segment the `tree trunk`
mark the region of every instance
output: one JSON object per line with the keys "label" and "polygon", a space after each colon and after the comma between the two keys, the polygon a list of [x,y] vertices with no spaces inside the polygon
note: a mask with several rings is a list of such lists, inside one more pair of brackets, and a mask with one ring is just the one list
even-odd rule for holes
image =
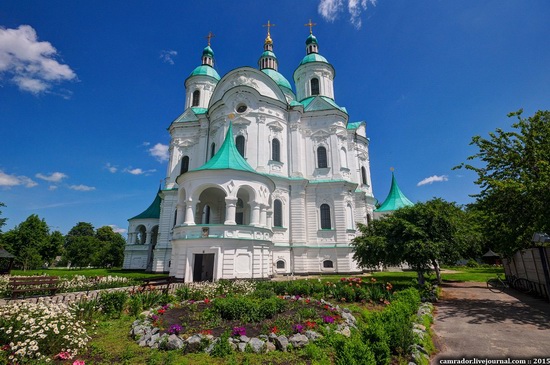
{"label": "tree trunk", "polygon": [[418,282],[419,286],[423,286],[425,284],[424,275],[423,271],[417,271],[418,278]]}
{"label": "tree trunk", "polygon": [[440,268],[438,264],[437,260],[433,260],[433,264],[437,279],[438,284],[441,284],[442,282]]}

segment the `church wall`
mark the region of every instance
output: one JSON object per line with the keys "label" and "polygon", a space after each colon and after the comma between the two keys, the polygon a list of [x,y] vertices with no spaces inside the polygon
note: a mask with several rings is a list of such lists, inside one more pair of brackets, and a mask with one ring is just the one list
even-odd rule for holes
{"label": "church wall", "polygon": [[220,245],[220,239],[215,239],[205,238],[207,239],[173,240],[174,251],[172,256],[172,260],[170,274],[180,278],[184,277],[186,282],[193,281],[193,273],[194,259],[196,254],[206,254],[211,253],[215,254],[214,263],[214,280],[247,278],[264,279],[269,278],[273,272],[271,264],[271,244],[267,241],[228,239],[223,239],[223,245]]}

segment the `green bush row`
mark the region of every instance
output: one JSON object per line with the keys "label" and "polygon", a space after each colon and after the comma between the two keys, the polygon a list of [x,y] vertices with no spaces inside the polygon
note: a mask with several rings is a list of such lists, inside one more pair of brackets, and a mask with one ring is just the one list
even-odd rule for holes
{"label": "green bush row", "polygon": [[285,300],[276,297],[272,297],[267,299],[259,299],[247,297],[228,297],[224,298],[218,298],[212,302],[212,306],[213,310],[220,314],[221,317],[226,320],[239,320],[245,322],[258,322],[265,319],[273,318],[274,315],[285,310],[287,304]]}

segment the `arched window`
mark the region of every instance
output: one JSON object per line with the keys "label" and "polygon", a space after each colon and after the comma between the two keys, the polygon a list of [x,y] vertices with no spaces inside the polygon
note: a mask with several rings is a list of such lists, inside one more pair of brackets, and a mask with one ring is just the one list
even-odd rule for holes
{"label": "arched window", "polygon": [[209,205],[205,205],[203,208],[203,210],[201,222],[203,224],[209,224],[210,222],[210,209]]}
{"label": "arched window", "polygon": [[331,227],[330,206],[327,204],[322,204],[320,207],[320,211],[321,229],[331,229]]}
{"label": "arched window", "polygon": [[272,158],[270,158],[274,161],[279,161],[280,163],[280,144],[279,140],[275,138],[275,139],[272,140]]}
{"label": "arched window", "polygon": [[315,78],[312,78],[311,81],[311,95],[319,95],[319,79]]}
{"label": "arched window", "polygon": [[181,161],[180,175],[188,171],[189,169],[189,158],[188,156],[184,156]]}
{"label": "arched window", "polygon": [[371,215],[369,214],[367,214],[367,224],[369,225],[371,223],[372,219]]}
{"label": "arched window", "polygon": [[349,203],[346,207],[346,214],[347,218],[346,221],[347,225],[347,229],[354,229],[354,223],[353,210],[350,204]]}
{"label": "arched window", "polygon": [[174,212],[174,216],[173,227],[175,227],[177,222],[177,208]]}
{"label": "arched window", "polygon": [[141,225],[137,228],[137,238],[136,243],[139,244],[145,244],[146,240],[146,230],[145,226]]}
{"label": "arched window", "polygon": [[343,168],[347,168],[347,153],[345,148],[341,148],[340,152],[341,162],[341,167]]}
{"label": "arched window", "polygon": [[237,225],[243,225],[244,223],[244,203],[242,199],[240,198],[238,198],[236,206],[236,210],[235,219]]}
{"label": "arched window", "polygon": [[323,261],[323,268],[334,268],[334,265],[332,260],[327,260]]}
{"label": "arched window", "polygon": [[362,183],[363,185],[367,185],[367,180],[366,171],[365,167],[361,167],[361,175]]}
{"label": "arched window", "polygon": [[282,208],[282,204],[280,200],[276,199],[275,201],[274,199],[274,210],[273,208],[274,225],[276,227],[283,227]]}
{"label": "arched window", "polygon": [[276,263],[276,268],[279,269],[285,269],[285,261],[283,260],[278,260]]}
{"label": "arched window", "polygon": [[245,137],[241,135],[240,135],[236,137],[235,142],[236,147],[238,151],[241,155],[243,158],[245,155]]}
{"label": "arched window", "polygon": [[195,90],[193,93],[192,100],[192,107],[194,107],[199,106],[200,96],[200,92],[199,90]]}
{"label": "arched window", "polygon": [[321,146],[317,148],[317,156],[318,168],[326,168],[328,167],[327,156],[327,152],[325,147]]}
{"label": "arched window", "polygon": [[215,143],[212,143],[211,147],[211,151],[210,158],[212,158],[215,154]]}

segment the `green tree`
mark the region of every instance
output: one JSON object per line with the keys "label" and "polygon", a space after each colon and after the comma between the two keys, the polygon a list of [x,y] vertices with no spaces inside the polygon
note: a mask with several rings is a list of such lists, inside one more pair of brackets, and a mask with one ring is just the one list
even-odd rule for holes
{"label": "green tree", "polygon": [[45,262],[47,262],[50,266],[55,260],[55,258],[61,254],[64,246],[65,238],[60,231],[55,231],[51,233],[49,238],[41,248],[40,253]]}
{"label": "green tree", "polygon": [[440,264],[452,263],[459,259],[480,241],[479,233],[471,223],[469,215],[457,205],[438,198],[424,203],[418,203],[412,206],[399,209],[392,214],[381,219],[373,221],[369,226],[358,225],[362,234],[353,240],[354,258],[363,267],[391,266],[407,263],[413,270],[417,271],[420,285],[424,283],[424,274],[435,270],[438,280],[441,281],[440,272]]}
{"label": "green tree", "polygon": [[113,231],[112,227],[108,226],[104,226],[96,229],[96,237],[102,244],[96,256],[96,266],[107,267],[118,267],[122,266],[124,255],[124,249],[126,242],[123,236]]}
{"label": "green tree", "polygon": [[80,268],[89,266],[93,264],[95,252],[97,252],[98,248],[102,243],[96,238],[92,236],[74,236],[66,247],[65,249],[66,259],[72,267],[76,267]]}
{"label": "green tree", "polygon": [[50,238],[49,229],[44,219],[40,219],[36,214],[32,214],[26,220],[3,235],[3,240],[9,252],[16,256],[16,263],[20,265],[25,270],[38,268],[43,265],[45,261],[41,254],[43,247],[47,245]]}
{"label": "green tree", "polygon": [[513,123],[511,132],[500,129],[490,133],[487,139],[477,136],[473,137],[470,144],[478,147],[478,153],[468,157],[468,161],[482,162],[476,166],[467,162],[454,168],[464,168],[476,172],[479,178],[474,182],[482,188],[479,194],[473,196],[477,198],[475,210],[484,212],[481,216],[484,230],[494,250],[509,257],[519,249],[526,248],[532,245],[531,240],[534,232],[550,232],[550,111],[538,111],[532,117],[522,118],[522,109],[507,116],[517,118],[517,122]]}
{"label": "green tree", "polygon": [[83,222],[78,222],[67,234],[65,237],[64,260],[71,264],[74,267],[85,267],[91,265],[94,258],[94,253],[98,250],[99,242],[95,237],[95,231],[93,226],[91,223]]}
{"label": "green tree", "polygon": [[[5,224],[7,220],[7,218],[0,218],[0,236],[2,233],[2,228]],[[5,204],[1,202],[0,203],[0,207],[5,207]],[[2,212],[0,209],[0,216]]]}

